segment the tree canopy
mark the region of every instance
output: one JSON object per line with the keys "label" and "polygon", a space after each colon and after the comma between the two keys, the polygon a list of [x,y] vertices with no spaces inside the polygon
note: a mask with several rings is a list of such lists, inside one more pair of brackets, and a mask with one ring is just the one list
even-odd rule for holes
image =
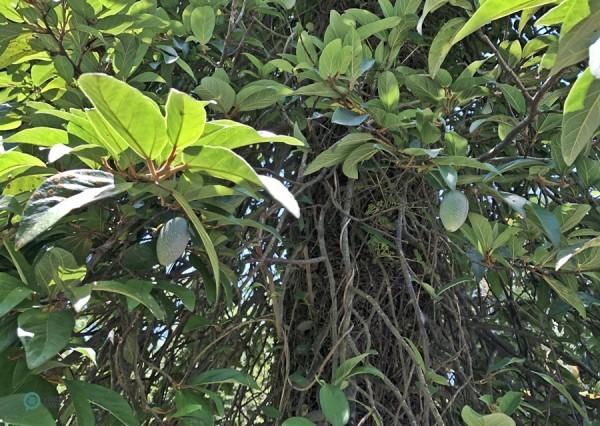
{"label": "tree canopy", "polygon": [[0,422],[19,425],[90,424],[159,425],[428,425],[507,426],[519,424],[597,425],[600,418],[600,149],[600,0],[117,0],[0,0]]}

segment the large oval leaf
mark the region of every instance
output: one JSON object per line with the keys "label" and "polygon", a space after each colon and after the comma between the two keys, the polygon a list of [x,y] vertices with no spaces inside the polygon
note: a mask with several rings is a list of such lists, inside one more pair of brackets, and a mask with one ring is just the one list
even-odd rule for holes
{"label": "large oval leaf", "polygon": [[327,420],[334,426],[342,426],[348,423],[350,414],[349,404],[345,394],[339,387],[325,383],[320,389],[319,394],[319,400],[322,412]]}
{"label": "large oval leaf", "polygon": [[95,201],[116,195],[128,189],[133,184],[127,183],[115,185],[113,175],[105,172],[93,170],[72,170],[55,175],[47,179],[31,196],[25,208],[22,219],[16,234],[16,247],[20,248],[48,229],[73,210]]}
{"label": "large oval leaf", "polygon": [[207,102],[201,102],[184,93],[171,88],[166,105],[166,113],[165,122],[171,144],[179,149],[184,148],[195,142],[202,134],[205,126],[206,118],[206,112],[204,107]]}
{"label": "large oval leaf", "polygon": [[138,155],[148,159],[154,159],[158,157],[168,143],[168,138],[163,117],[157,104],[151,99],[144,95],[140,91],[117,79],[104,74],[93,73],[82,75],[78,81],[82,90],[106,121]]}
{"label": "large oval leaf", "polygon": [[65,311],[53,312],[45,312],[38,309],[29,309],[18,316],[18,336],[25,350],[27,366],[31,369],[37,368],[52,358],[61,350],[66,346],[69,341],[75,322],[73,315],[69,312]]}
{"label": "large oval leaf", "polygon": [[215,177],[238,183],[245,181],[253,183],[262,187],[262,183],[253,168],[240,156],[229,149],[215,146],[203,146],[195,149],[193,153],[188,154],[184,154],[183,159],[191,171],[196,172],[200,172]]}
{"label": "large oval leaf", "polygon": [[190,235],[187,220],[181,217],[176,217],[167,221],[161,229],[157,241],[156,248],[158,261],[161,265],[166,266],[171,264],[181,257],[185,250],[190,239]]}

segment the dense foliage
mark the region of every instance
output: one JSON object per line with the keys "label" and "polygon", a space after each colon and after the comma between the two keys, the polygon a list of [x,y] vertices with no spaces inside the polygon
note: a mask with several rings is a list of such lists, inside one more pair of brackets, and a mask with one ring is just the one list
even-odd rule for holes
{"label": "dense foliage", "polygon": [[600,152],[596,135],[600,122],[600,5],[598,0],[164,0],[0,0],[0,191],[0,420],[10,424],[139,424],[430,425],[599,424],[600,415]]}

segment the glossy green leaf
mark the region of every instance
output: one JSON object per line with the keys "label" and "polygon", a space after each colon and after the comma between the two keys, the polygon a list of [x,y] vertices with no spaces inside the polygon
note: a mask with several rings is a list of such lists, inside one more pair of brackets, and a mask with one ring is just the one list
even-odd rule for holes
{"label": "glossy green leaf", "polygon": [[206,44],[211,40],[215,25],[215,14],[213,8],[210,6],[201,6],[194,9],[191,15],[191,29],[196,39],[202,44]]}
{"label": "glossy green leaf", "polygon": [[282,135],[277,135],[267,131],[256,130],[249,126],[229,120],[215,120],[207,123],[202,137],[196,141],[195,145],[207,145],[233,149],[255,144],[276,142],[283,143],[294,146],[305,146],[303,142],[294,137]]}
{"label": "glossy green leaf", "polygon": [[592,138],[600,125],[600,121],[598,118],[600,115],[600,80],[594,78],[588,69],[580,75],[571,89],[565,103],[562,127],[561,148],[564,160],[567,165],[573,164],[580,153],[591,144]]}
{"label": "glossy green leaf", "polygon": [[[565,68],[573,65],[584,60],[588,57],[590,45],[594,42],[598,34],[598,19],[600,19],[600,3],[596,0],[589,1],[590,10],[589,15],[579,21],[567,33],[561,33],[559,40],[558,51],[553,66],[551,70],[551,74],[555,74]],[[586,10],[581,6],[576,6],[581,11]]]}
{"label": "glossy green leaf", "polygon": [[226,112],[230,111],[234,104],[236,95],[234,90],[227,82],[215,77],[204,77],[201,81],[200,85],[194,90],[203,100],[215,101],[221,112]]}
{"label": "glossy green leaf", "polygon": [[200,138],[204,130],[206,119],[205,102],[197,101],[190,96],[171,88],[168,96],[165,108],[166,112],[165,123],[170,141],[171,145],[178,149],[182,149],[192,144]]}
{"label": "glossy green leaf", "polygon": [[398,82],[394,74],[390,71],[385,71],[379,75],[378,80],[378,93],[381,101],[388,110],[392,111],[397,108],[400,98],[400,94]]}
{"label": "glossy green leaf", "polygon": [[369,159],[382,150],[382,146],[380,144],[372,143],[366,143],[355,148],[346,158],[343,163],[342,170],[347,177],[354,179],[358,179],[358,167],[360,163]]}
{"label": "glossy green leaf", "polygon": [[90,170],[73,170],[57,174],[46,180],[31,196],[25,208],[16,236],[16,247],[20,248],[54,225],[73,210],[99,200],[117,195],[131,187],[131,183],[115,184],[113,175],[105,172]]}
{"label": "glossy green leaf", "polygon": [[323,168],[341,164],[353,150],[371,140],[373,140],[373,136],[367,133],[351,133],[343,138],[325,151],[319,154],[308,166],[305,171],[305,176],[316,172]]}
{"label": "glossy green leaf", "polygon": [[24,348],[28,369],[34,369],[39,367],[47,361],[51,359],[66,346],[70,339],[75,322],[73,315],[67,311],[45,312],[39,309],[29,309],[18,316],[18,336]]}
{"label": "glossy green leaf", "polygon": [[343,391],[339,387],[328,384],[323,384],[319,391],[319,403],[322,411],[326,419],[334,426],[342,426],[347,424],[350,418],[350,410],[347,398]]}
{"label": "glossy green leaf", "polygon": [[356,30],[360,39],[364,40],[374,35],[378,35],[383,31],[393,28],[400,24],[402,20],[399,16],[394,16],[376,20],[376,21],[367,24],[360,27]]}
{"label": "glossy green leaf", "polygon": [[151,313],[155,317],[159,320],[165,320],[165,312],[152,296],[150,293],[154,286],[151,282],[137,279],[131,279],[133,280],[119,281],[95,281],[87,286],[93,291],[99,291],[120,294],[129,298],[136,302],[145,306]]}
{"label": "glossy green leaf", "polygon": [[364,353],[348,359],[343,362],[334,372],[332,383],[334,385],[339,385],[351,374],[353,370],[357,367],[369,356],[376,353],[373,351],[369,351]]}
{"label": "glossy green leaf", "polygon": [[452,46],[452,41],[457,33],[462,27],[466,21],[464,18],[458,17],[450,20],[443,25],[436,35],[431,44],[428,57],[428,67],[429,73],[434,79],[450,50]]}
{"label": "glossy green leaf", "polygon": [[27,154],[12,150],[6,152],[0,153],[0,181],[3,181],[7,179],[14,178],[32,167],[44,167],[44,163],[35,157]]}
{"label": "glossy green leaf", "polygon": [[450,232],[454,232],[460,228],[466,220],[469,212],[469,205],[468,200],[463,193],[455,190],[452,190],[445,195],[440,205],[440,218],[445,229]]}
{"label": "glossy green leaf", "polygon": [[105,120],[120,136],[132,150],[142,157],[153,160],[159,156],[168,143],[168,137],[164,123],[164,119],[158,106],[155,102],[136,89],[117,79],[103,74],[84,74],[79,79],[79,86]]}
{"label": "glossy green leaf", "polygon": [[183,255],[190,239],[190,235],[187,220],[181,217],[170,218],[161,228],[156,243],[157,258],[160,264],[164,266],[167,266],[173,263]]}
{"label": "glossy green leaf", "polygon": [[63,291],[74,285],[81,283],[85,276],[87,271],[85,266],[79,264],[71,253],[59,247],[52,247],[42,252],[34,266],[34,271],[38,285],[43,288],[50,290],[52,286],[58,286],[58,289],[54,287],[54,292],[59,291]]}
{"label": "glossy green leaf", "polygon": [[556,2],[553,0],[513,0],[509,1],[501,0],[488,0],[480,6],[454,38],[453,45],[492,21],[504,17],[519,11]]}
{"label": "glossy green leaf", "polygon": [[4,139],[7,142],[13,142],[34,145],[49,147],[59,144],[63,144],[65,145],[69,144],[69,137],[66,131],[59,129],[43,127],[34,127],[36,128],[31,128],[20,131]]}
{"label": "glossy green leaf", "polygon": [[238,183],[246,181],[262,186],[260,179],[252,167],[240,156],[229,149],[223,147],[205,145],[194,149],[194,154],[184,154],[183,159],[190,171],[195,172],[200,172],[204,174]]}
{"label": "glossy green leaf", "polygon": [[341,39],[335,39],[325,46],[319,57],[319,74],[324,79],[335,76],[335,75],[343,72],[341,64],[343,52],[342,49],[342,43]]}

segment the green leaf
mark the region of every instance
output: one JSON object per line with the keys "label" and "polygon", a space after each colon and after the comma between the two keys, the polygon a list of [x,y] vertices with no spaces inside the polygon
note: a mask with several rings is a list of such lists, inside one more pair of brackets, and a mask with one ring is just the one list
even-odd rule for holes
{"label": "green leaf", "polygon": [[0,317],[4,316],[20,303],[32,294],[32,290],[28,288],[25,284],[16,278],[4,272],[0,272]]}
{"label": "green leaf", "polygon": [[173,263],[183,255],[190,239],[190,235],[187,220],[181,217],[175,217],[170,219],[161,227],[156,245],[157,258],[160,264],[164,266],[167,266]]}
{"label": "green leaf", "polygon": [[405,77],[405,85],[414,95],[424,100],[436,103],[443,98],[444,94],[443,90],[439,83],[427,75],[412,74]]}
{"label": "green leaf", "polygon": [[191,14],[190,21],[192,31],[196,39],[202,44],[206,44],[211,40],[215,25],[215,14],[213,8],[210,6],[201,6],[195,8]]}
{"label": "green leaf", "polygon": [[586,318],[586,311],[582,301],[577,294],[575,290],[568,286],[563,284],[559,280],[547,275],[544,275],[543,278],[558,295],[562,299],[568,304],[577,310],[578,313],[584,318]]}
{"label": "green leaf", "polygon": [[400,94],[398,82],[394,74],[390,71],[385,71],[380,74],[378,80],[378,94],[381,101],[388,111],[392,111],[397,109],[400,97]]}
{"label": "green leaf", "polygon": [[351,133],[343,138],[325,151],[319,154],[307,167],[304,174],[307,175],[317,172],[323,168],[337,165],[342,163],[353,150],[359,146],[369,141],[374,139],[373,136],[367,133]]}
{"label": "green leaf", "polygon": [[369,356],[377,353],[374,351],[369,351],[364,353],[346,360],[335,370],[331,384],[339,386],[352,372],[359,364],[365,360]]}
{"label": "green leaf", "polygon": [[85,265],[79,265],[74,256],[69,252],[59,247],[53,247],[44,251],[35,263],[34,271],[38,285],[42,288],[49,289],[53,286],[60,286],[53,291],[63,291],[67,288],[81,283],[87,272]]}
{"label": "green leaf", "polygon": [[492,228],[488,220],[484,217],[476,213],[470,213],[468,216],[475,236],[478,243],[478,249],[480,253],[484,255],[492,248],[494,240],[494,236]]}
{"label": "green leaf", "polygon": [[493,414],[484,415],[482,418],[483,422],[483,426],[514,426],[516,425],[515,421],[510,418],[510,417],[503,413],[491,413]]}
{"label": "green leaf", "polygon": [[72,313],[66,311],[48,312],[44,312],[39,309],[29,309],[18,316],[18,336],[24,347],[27,365],[29,369],[35,369],[54,357],[60,351],[66,346],[70,339],[73,328],[75,324],[75,320]]}
{"label": "green leaf", "polygon": [[469,157],[459,156],[446,156],[442,157],[438,157],[432,160],[433,163],[442,166],[465,167],[473,168],[478,169],[485,170],[496,173],[498,172],[496,168],[492,165],[488,163],[482,163],[475,159]]}
{"label": "green leaf", "polygon": [[335,76],[335,75],[343,72],[341,67],[343,50],[342,49],[342,43],[341,39],[335,39],[326,45],[319,57],[319,75],[324,79]]}
{"label": "green leaf", "polygon": [[440,218],[445,229],[450,232],[454,232],[462,226],[466,220],[469,212],[469,205],[468,200],[463,193],[455,190],[452,190],[445,195],[440,205]]}
{"label": "green leaf", "polygon": [[183,159],[187,165],[189,170],[193,172],[199,172],[222,179],[229,180],[235,183],[251,182],[257,185],[262,186],[260,179],[252,167],[240,156],[227,148],[216,146],[205,146],[194,148],[194,154],[184,154]]}
{"label": "green leaf", "polygon": [[[598,34],[598,21],[600,18],[600,4],[596,1],[590,1],[589,4],[591,10],[589,14],[586,18],[581,20],[569,31],[564,33],[561,31],[558,48],[555,60],[551,70],[552,75],[569,66],[574,65],[584,60],[588,57],[590,46]],[[586,10],[577,3],[577,8],[581,11]]]}
{"label": "green leaf", "polygon": [[238,110],[243,112],[256,110],[265,108],[274,104],[285,96],[292,94],[293,90],[284,85],[271,80],[259,80],[250,83],[242,88],[236,96],[236,105]]}
{"label": "green leaf", "polygon": [[37,158],[27,154],[12,150],[11,151],[0,153],[0,182],[16,177],[27,170],[32,167],[43,167],[45,166],[43,162]]}
{"label": "green leaf", "polygon": [[334,426],[342,426],[348,423],[350,416],[350,410],[348,401],[345,394],[339,387],[328,384],[323,384],[319,391],[319,401],[321,409],[326,419]]}
{"label": "green leaf", "polygon": [[200,146],[207,145],[233,149],[255,144],[277,142],[295,146],[306,146],[303,142],[294,137],[274,134],[268,131],[256,130],[249,126],[229,120],[215,120],[207,123],[205,127],[203,136],[193,144]]}
{"label": "green leaf", "polygon": [[83,424],[87,426],[95,423],[87,423],[94,419],[90,404],[93,404],[107,411],[122,424],[128,426],[137,426],[139,423],[127,401],[115,391],[99,385],[72,380],[65,381],[68,391],[71,397],[77,397],[74,401],[79,425]]}
{"label": "green leaf", "polygon": [[571,258],[584,251],[588,249],[593,248],[600,247],[600,237],[596,237],[594,238],[574,245],[566,248],[559,251],[557,255],[557,261],[555,266],[555,270],[557,271],[568,262]]}
{"label": "green leaf", "polygon": [[364,122],[369,116],[365,114],[361,115],[347,109],[339,107],[334,112],[332,115],[331,121],[336,124],[347,126],[358,126]]}
{"label": "green leaf", "polygon": [[157,104],[138,90],[115,78],[107,75],[94,73],[82,75],[79,79],[79,86],[105,120],[127,144],[134,151],[143,158],[152,160],[158,158],[162,151],[168,143],[168,138],[163,117]]}
{"label": "green leaf", "polygon": [[53,426],[57,424],[48,410],[40,401],[40,396],[32,391],[31,393],[21,393],[0,397],[0,418],[3,424],[30,426]]}
{"label": "green leaf", "polygon": [[600,80],[594,78],[588,67],[579,77],[571,89],[565,102],[562,126],[561,148],[563,157],[567,165],[573,164],[580,153],[591,144],[592,138],[600,125],[600,84]]}
{"label": "green leaf", "polygon": [[381,144],[371,143],[367,143],[361,145],[356,148],[348,155],[344,161],[342,168],[343,173],[348,177],[354,179],[358,179],[358,165],[363,161],[365,161],[373,157],[374,155],[382,150]]}
{"label": "green leaf", "polygon": [[296,218],[300,218],[300,208],[295,198],[286,186],[277,179],[268,176],[260,175],[258,176],[263,186],[275,200],[276,200]]}
{"label": "green leaf", "polygon": [[285,420],[282,424],[282,426],[315,426],[315,423],[305,418],[301,417],[292,417]]}
{"label": "green leaf", "polygon": [[394,28],[402,22],[401,18],[397,16],[392,16],[394,17],[389,17],[378,20],[360,27],[356,30],[360,39],[364,40],[370,37],[388,29]]}
{"label": "green leaf", "polygon": [[509,1],[503,0],[488,0],[480,6],[454,38],[452,43],[455,44],[469,35],[476,31],[483,26],[494,20],[507,16],[519,11],[548,4],[554,3],[556,0],[513,0]]}
{"label": "green leaf", "polygon": [[498,400],[498,406],[503,413],[509,416],[515,413],[519,406],[523,398],[523,392],[509,391]]}
{"label": "green leaf", "polygon": [[423,9],[423,11],[417,23],[416,29],[419,34],[422,34],[422,27],[425,19],[428,14],[433,12],[448,2],[450,0],[426,0]]}
{"label": "green leaf", "polygon": [[466,405],[461,411],[461,417],[467,426],[485,426],[482,416],[471,408],[470,406]]}
{"label": "green leaf", "polygon": [[220,111],[226,113],[230,111],[234,104],[236,95],[234,90],[227,82],[215,77],[204,77],[201,81],[199,86],[194,90],[202,99],[215,101],[219,107]]}
{"label": "green leaf", "polygon": [[133,183],[127,183],[115,185],[113,176],[106,172],[91,170],[71,170],[53,176],[46,180],[31,196],[24,209],[23,216],[16,234],[16,247],[20,248],[54,225],[73,210],[84,206],[90,203],[119,194],[131,187]]}
{"label": "green leaf", "polygon": [[165,108],[166,112],[165,123],[171,144],[179,149],[184,148],[192,144],[201,137],[205,127],[206,117],[206,112],[204,107],[206,102],[197,101],[187,94],[171,89],[168,96]]}
{"label": "green leaf", "polygon": [[511,85],[505,84],[501,84],[500,88],[505,98],[511,107],[517,112],[522,114],[526,112],[526,102],[523,93],[516,87]]}
{"label": "green leaf", "polygon": [[465,19],[461,17],[457,17],[446,22],[438,32],[432,42],[429,50],[428,61],[428,69],[431,77],[435,78],[440,68],[449,52],[452,46],[452,41],[457,33],[464,24],[465,23]]}
{"label": "green leaf", "polygon": [[214,369],[203,372],[195,376],[191,381],[191,385],[221,384],[219,383],[233,383],[243,385],[255,390],[260,390],[259,386],[253,378],[246,374],[231,368],[222,368],[220,369]]}
{"label": "green leaf", "polygon": [[525,208],[532,211],[540,223],[545,234],[555,247],[558,247],[560,244],[561,233],[560,228],[560,223],[557,217],[550,211],[536,204],[530,204]]}
{"label": "green leaf", "polygon": [[145,306],[150,311],[153,316],[159,320],[165,320],[165,312],[152,296],[150,294],[154,286],[151,282],[137,279],[133,279],[122,282],[118,281],[95,281],[87,286],[93,291],[100,291],[120,294],[129,298]]}
{"label": "green leaf", "polygon": [[172,191],[172,195],[185,212],[188,217],[194,226],[203,244],[210,261],[215,283],[216,293],[216,299],[218,299],[220,289],[219,285],[220,281],[219,260],[213,243],[209,235],[200,220],[187,200],[179,193],[175,191]]}
{"label": "green leaf", "polygon": [[172,293],[178,297],[181,301],[188,311],[193,312],[195,307],[196,301],[196,297],[193,291],[187,288],[180,284],[175,284],[168,282],[163,281],[159,281],[156,285],[156,287],[168,292]]}
{"label": "green leaf", "polygon": [[69,136],[66,131],[58,129],[45,127],[35,127],[33,128],[25,129],[10,136],[3,140],[7,142],[12,142],[49,147],[59,144],[65,145],[69,144]]}

